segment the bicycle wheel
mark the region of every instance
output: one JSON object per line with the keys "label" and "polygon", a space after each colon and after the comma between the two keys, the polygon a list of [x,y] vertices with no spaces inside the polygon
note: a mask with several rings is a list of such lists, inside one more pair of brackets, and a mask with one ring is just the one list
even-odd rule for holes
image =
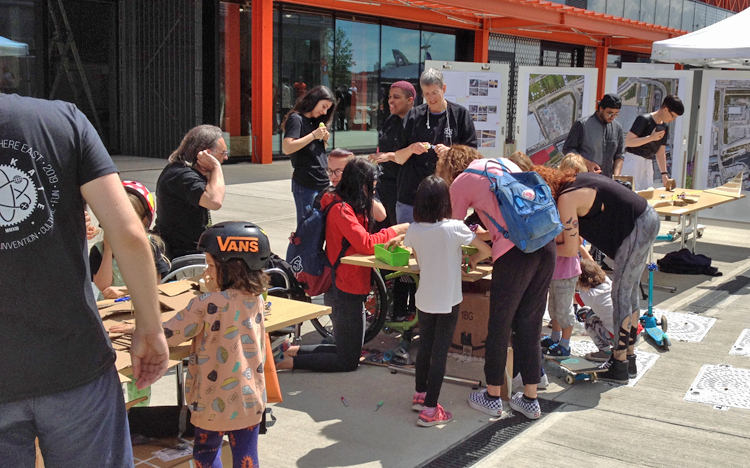
{"label": "bicycle wheel", "polygon": [[[371,341],[380,331],[385,321],[388,308],[388,301],[385,284],[379,273],[373,269],[371,276],[371,289],[365,301],[366,315],[366,327],[364,339],[364,343]],[[312,319],[311,322],[314,327],[323,338],[328,338],[333,336],[333,325],[330,316],[326,315],[316,319]]]}

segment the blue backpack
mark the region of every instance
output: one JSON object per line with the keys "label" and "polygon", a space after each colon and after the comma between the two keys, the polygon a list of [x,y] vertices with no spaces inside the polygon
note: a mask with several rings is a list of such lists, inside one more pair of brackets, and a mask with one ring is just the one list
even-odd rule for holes
{"label": "blue backpack", "polygon": [[296,229],[289,238],[290,243],[287,250],[286,260],[290,265],[297,280],[310,297],[325,293],[330,287],[332,283],[332,270],[336,269],[350,244],[345,238],[342,244],[342,248],[335,264],[331,265],[326,255],[325,244],[326,216],[333,205],[344,202],[339,200],[333,202],[321,210],[308,206]]}
{"label": "blue backpack", "polygon": [[[487,160],[484,170],[466,169],[465,172],[481,175],[490,179],[490,190],[495,194],[499,207],[507,226],[507,230],[488,214],[484,213],[504,237],[511,240],[519,249],[526,253],[534,252],[553,240],[563,229],[556,206],[549,187],[538,173],[534,172],[511,173],[500,159]],[[503,170],[502,176],[489,172],[486,166],[491,162],[497,162]]]}

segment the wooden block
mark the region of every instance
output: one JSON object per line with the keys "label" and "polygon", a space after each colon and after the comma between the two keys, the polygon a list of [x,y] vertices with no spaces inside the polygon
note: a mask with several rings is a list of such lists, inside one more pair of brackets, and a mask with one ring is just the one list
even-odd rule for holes
{"label": "wooden block", "polygon": [[671,191],[675,190],[676,186],[676,181],[673,179],[668,179],[665,188],[667,191]]}

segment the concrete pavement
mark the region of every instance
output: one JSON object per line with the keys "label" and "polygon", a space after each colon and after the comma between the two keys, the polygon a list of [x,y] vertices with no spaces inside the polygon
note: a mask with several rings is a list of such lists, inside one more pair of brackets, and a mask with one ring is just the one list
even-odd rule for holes
{"label": "concrete pavement", "polygon": [[[746,466],[750,455],[750,410],[733,408],[723,412],[708,405],[683,401],[686,392],[704,364],[729,364],[737,368],[750,369],[750,357],[729,355],[729,350],[743,329],[750,328],[747,302],[750,291],[750,240],[748,224],[700,221],[708,226],[696,250],[712,258],[724,276],[716,278],[656,273],[655,283],[677,287],[675,294],[655,290],[654,307],[675,312],[685,311],[707,294],[721,292],[702,315],[718,319],[701,343],[674,342],[670,352],[661,352],[648,341],[641,342],[637,350],[660,354],[655,364],[634,387],[612,387],[606,384],[584,382],[569,387],[560,377],[552,377],[550,387],[539,396],[562,402],[563,406],[511,440],[474,466],[605,466]],[[279,374],[285,402],[273,406],[278,422],[260,441],[260,458],[264,467],[413,467],[425,462],[489,424],[489,418],[465,404],[470,388],[446,382],[439,401],[454,414],[454,422],[443,427],[426,429],[415,427],[416,414],[409,410],[414,378],[407,375],[393,375],[383,368],[362,365],[357,372],[345,374],[292,373],[287,371]],[[246,220],[258,223],[269,235],[273,251],[284,257],[288,235],[295,227],[294,205],[290,190],[291,167],[287,160],[264,166],[244,163],[224,165],[227,191],[224,207],[211,215],[214,221]],[[153,190],[165,161],[126,157],[114,157],[123,177],[138,180]],[[174,379],[164,378],[153,387],[153,404],[175,404]],[[448,373],[463,373],[483,380],[482,363],[451,361]],[[658,242],[655,251],[656,259],[679,247],[678,242]],[[307,322],[303,328],[306,343],[320,342],[317,334]],[[380,400],[386,402],[378,412],[372,410]],[[663,233],[676,223],[662,223]],[[342,406],[340,396],[347,398],[349,408]],[[381,334],[376,340],[394,340]]]}

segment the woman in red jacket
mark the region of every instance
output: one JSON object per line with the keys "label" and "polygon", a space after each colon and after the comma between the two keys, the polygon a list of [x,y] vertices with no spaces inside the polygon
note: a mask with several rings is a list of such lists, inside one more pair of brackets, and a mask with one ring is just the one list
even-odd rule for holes
{"label": "woman in red jacket", "polygon": [[[363,341],[365,316],[364,302],[370,290],[371,268],[344,264],[340,264],[332,272],[333,284],[325,296],[325,304],[332,307],[331,315],[335,344],[293,346],[284,352],[276,365],[281,369],[303,369],[321,372],[347,372],[357,370]],[[354,159],[346,165],[339,183],[333,191],[324,195],[321,200],[321,210],[332,204],[326,219],[326,255],[333,266],[336,262],[345,242],[347,244],[345,255],[360,254],[373,255],[375,244],[383,243],[396,236],[406,232],[409,223],[395,225],[373,234],[369,233],[374,220],[370,216],[376,179],[376,167],[364,159]]]}

